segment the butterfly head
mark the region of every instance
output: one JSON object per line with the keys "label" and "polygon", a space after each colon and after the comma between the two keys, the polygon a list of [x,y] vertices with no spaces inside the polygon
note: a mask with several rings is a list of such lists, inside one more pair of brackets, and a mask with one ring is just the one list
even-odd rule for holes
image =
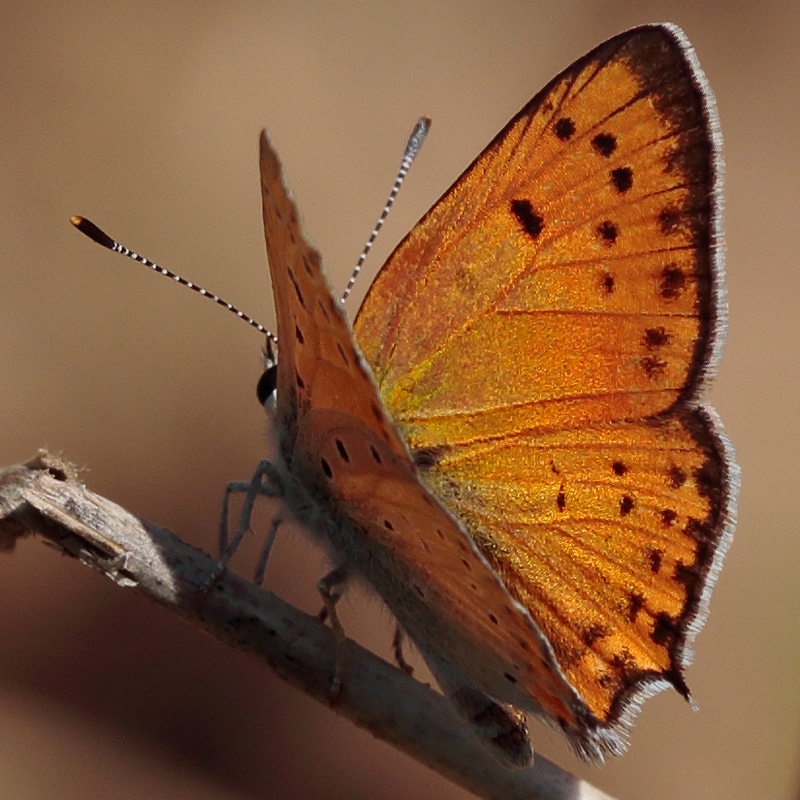
{"label": "butterfly head", "polygon": [[277,362],[277,354],[273,341],[268,337],[264,353],[264,370],[257,384],[256,390],[259,403],[269,412],[273,411],[275,407],[277,392],[278,369]]}

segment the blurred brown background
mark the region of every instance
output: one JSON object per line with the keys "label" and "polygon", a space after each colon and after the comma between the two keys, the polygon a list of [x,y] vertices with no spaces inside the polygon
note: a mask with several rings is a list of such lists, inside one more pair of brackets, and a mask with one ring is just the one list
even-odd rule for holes
{"label": "blurred brown background", "polygon": [[[433,131],[367,268],[372,276],[391,247],[514,113],[560,69],[608,36],[642,22],[674,20],[688,32],[716,94],[726,143],[730,327],[727,349],[713,397],[737,450],[744,474],[739,526],[688,679],[702,711],[695,715],[673,692],[648,701],[634,731],[630,754],[600,770],[580,765],[543,727],[532,724],[537,749],[621,799],[795,797],[799,731],[800,379],[797,363],[800,305],[796,239],[800,204],[800,5],[786,2],[582,2],[578,0],[438,2],[116,2],[6,4],[0,16],[0,420],[0,466],[23,460],[45,445],[84,467],[88,486],[208,550],[214,547],[221,492],[227,480],[248,477],[264,451],[265,422],[253,394],[260,367],[260,337],[225,313],[87,241],[67,224],[71,214],[89,215],[131,247],[219,293],[269,325],[273,320],[260,221],[256,150],[259,127],[268,125],[313,238],[336,285],[342,286],[386,195],[410,127],[421,112],[435,116]],[[44,798],[461,798],[465,793],[280,683],[261,667],[105,579],[29,540],[0,565],[0,798]],[[325,566],[299,533],[280,537],[267,580],[278,593],[316,612],[315,584]],[[384,653],[393,628],[388,613],[358,593],[341,604],[348,633]]]}

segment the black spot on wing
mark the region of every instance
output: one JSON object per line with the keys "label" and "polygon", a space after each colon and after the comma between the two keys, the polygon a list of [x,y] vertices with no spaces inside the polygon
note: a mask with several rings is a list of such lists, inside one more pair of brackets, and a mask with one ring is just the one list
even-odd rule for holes
{"label": "black spot on wing", "polygon": [[693,594],[700,579],[700,574],[702,557],[706,553],[698,551],[694,564],[687,565],[680,561],[677,561],[674,568],[674,578],[686,588],[688,594]]}
{"label": "black spot on wing", "polygon": [[336,448],[342,460],[349,464],[350,458],[348,453],[342,441],[338,437],[335,441]]}
{"label": "black spot on wing", "polygon": [[660,327],[646,329],[644,335],[643,340],[645,347],[649,350],[654,350],[668,344],[671,338],[670,334],[666,332],[665,328]]}
{"label": "black spot on wing", "polygon": [[664,267],[660,276],[659,290],[662,297],[667,300],[673,299],[679,296],[685,288],[687,280],[681,268],[674,264],[669,264]]}
{"label": "black spot on wing", "polygon": [[595,622],[581,632],[581,636],[582,640],[587,647],[590,647],[600,639],[608,634],[608,629],[601,624]]}
{"label": "black spot on wing", "polygon": [[723,480],[720,463],[711,459],[707,459],[702,466],[694,471],[694,476],[698,491],[701,496],[711,499],[715,506],[719,506]]}
{"label": "black spot on wing", "polygon": [[671,647],[674,643],[680,634],[680,620],[671,616],[665,612],[661,612],[655,616],[654,627],[651,636],[652,641],[657,645]]}
{"label": "black spot on wing", "polygon": [[672,525],[676,520],[678,515],[674,510],[670,509],[662,509],[661,514],[662,524],[668,527]]}
{"label": "black spot on wing", "polygon": [[511,203],[511,210],[527,234],[533,239],[537,239],[541,233],[544,225],[543,218],[535,212],[531,204],[528,200],[513,200]]}
{"label": "black spot on wing", "polygon": [[612,170],[611,175],[612,182],[616,190],[620,193],[626,193],[632,187],[633,179],[633,173],[631,167],[623,167]]}
{"label": "black spot on wing", "polygon": [[607,133],[600,133],[593,138],[592,143],[598,153],[604,157],[608,157],[616,150],[617,144],[616,137]]}
{"label": "black spot on wing", "polygon": [[598,682],[602,688],[606,689],[610,689],[617,684],[616,678],[612,675],[608,673],[602,673],[597,678]]}
{"label": "black spot on wing", "polygon": [[292,270],[287,268],[287,273],[292,284],[294,288],[298,301],[303,309],[306,309],[305,299],[301,289]]}
{"label": "black spot on wing", "polygon": [[644,596],[636,592],[631,592],[629,596],[628,618],[630,622],[634,622],[644,605]]}
{"label": "black spot on wing", "polygon": [[648,378],[652,380],[660,378],[664,373],[667,365],[664,360],[653,357],[645,357],[640,360],[641,366]]}
{"label": "black spot on wing", "polygon": [[657,574],[660,570],[663,558],[663,552],[657,549],[653,549],[648,553],[648,558],[651,571],[653,574]]}
{"label": "black spot on wing", "polygon": [[632,510],[634,506],[634,499],[627,495],[624,495],[621,500],[620,505],[620,516],[627,516]]}
{"label": "black spot on wing", "polygon": [[631,653],[628,648],[623,647],[620,652],[614,655],[611,661],[612,666],[619,671],[622,682],[627,686],[633,685],[638,680],[640,675],[637,663],[635,658]]}
{"label": "black spot on wing", "polygon": [[616,242],[619,232],[617,227],[613,222],[606,220],[597,227],[597,231],[598,235],[603,242],[608,245],[612,245]]}
{"label": "black spot on wing", "polygon": [[433,447],[429,447],[419,448],[412,451],[412,459],[417,469],[424,471],[429,469],[437,464],[449,449],[446,445],[438,445]]}
{"label": "black spot on wing", "polygon": [[566,116],[557,121],[554,127],[554,132],[559,139],[563,141],[567,141],[574,135],[576,128],[574,121]]}
{"label": "black spot on wing", "polygon": [[659,213],[659,225],[661,233],[665,235],[671,235],[679,229],[681,221],[681,214],[680,210],[674,207],[666,207]]}
{"label": "black spot on wing", "polygon": [[679,466],[672,466],[668,472],[669,485],[673,488],[677,489],[682,487],[685,483],[687,479],[686,473]]}

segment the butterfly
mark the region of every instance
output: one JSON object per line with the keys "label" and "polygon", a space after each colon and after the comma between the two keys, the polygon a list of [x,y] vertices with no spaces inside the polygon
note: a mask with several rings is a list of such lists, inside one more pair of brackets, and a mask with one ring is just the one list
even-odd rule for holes
{"label": "butterfly", "polygon": [[687,38],[674,25],[645,25],[607,40],[559,74],[518,113],[399,244],[373,282],[352,327],[324,274],[319,254],[306,239],[270,139],[262,133],[260,159],[264,228],[277,316],[279,351],[274,405],[285,503],[327,543],[335,566],[330,587],[359,576],[378,593],[423,656],[443,691],[493,755],[514,768],[526,765],[533,756],[524,715],[531,711],[562,731],[578,754],[593,761],[626,750],[627,732],[642,700],[669,686],[690,699],[684,673],[733,529],[738,478],[734,455],[715,412],[700,400],[719,360],[725,325],[722,252],[720,135],[712,96]]}

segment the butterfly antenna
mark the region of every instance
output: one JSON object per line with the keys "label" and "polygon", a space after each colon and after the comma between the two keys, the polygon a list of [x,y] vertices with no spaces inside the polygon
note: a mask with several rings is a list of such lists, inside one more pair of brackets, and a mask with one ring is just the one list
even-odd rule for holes
{"label": "butterfly antenna", "polygon": [[[277,337],[258,322],[241,311],[223,299],[210,293],[205,289],[162,267],[122,245],[113,239],[91,221],[81,216],[73,216],[70,220],[75,227],[94,241],[110,250],[117,252],[161,274],[209,299],[232,312],[260,332],[266,335],[269,342],[277,343]],[[270,346],[269,353],[273,352]]]}
{"label": "butterfly antenna", "polygon": [[419,151],[430,128],[432,120],[427,116],[422,116],[417,122],[409,138],[396,179],[382,211],[367,241],[343,293],[341,301],[343,304],[350,294],[365,261],[388,215],[414,159]]}

